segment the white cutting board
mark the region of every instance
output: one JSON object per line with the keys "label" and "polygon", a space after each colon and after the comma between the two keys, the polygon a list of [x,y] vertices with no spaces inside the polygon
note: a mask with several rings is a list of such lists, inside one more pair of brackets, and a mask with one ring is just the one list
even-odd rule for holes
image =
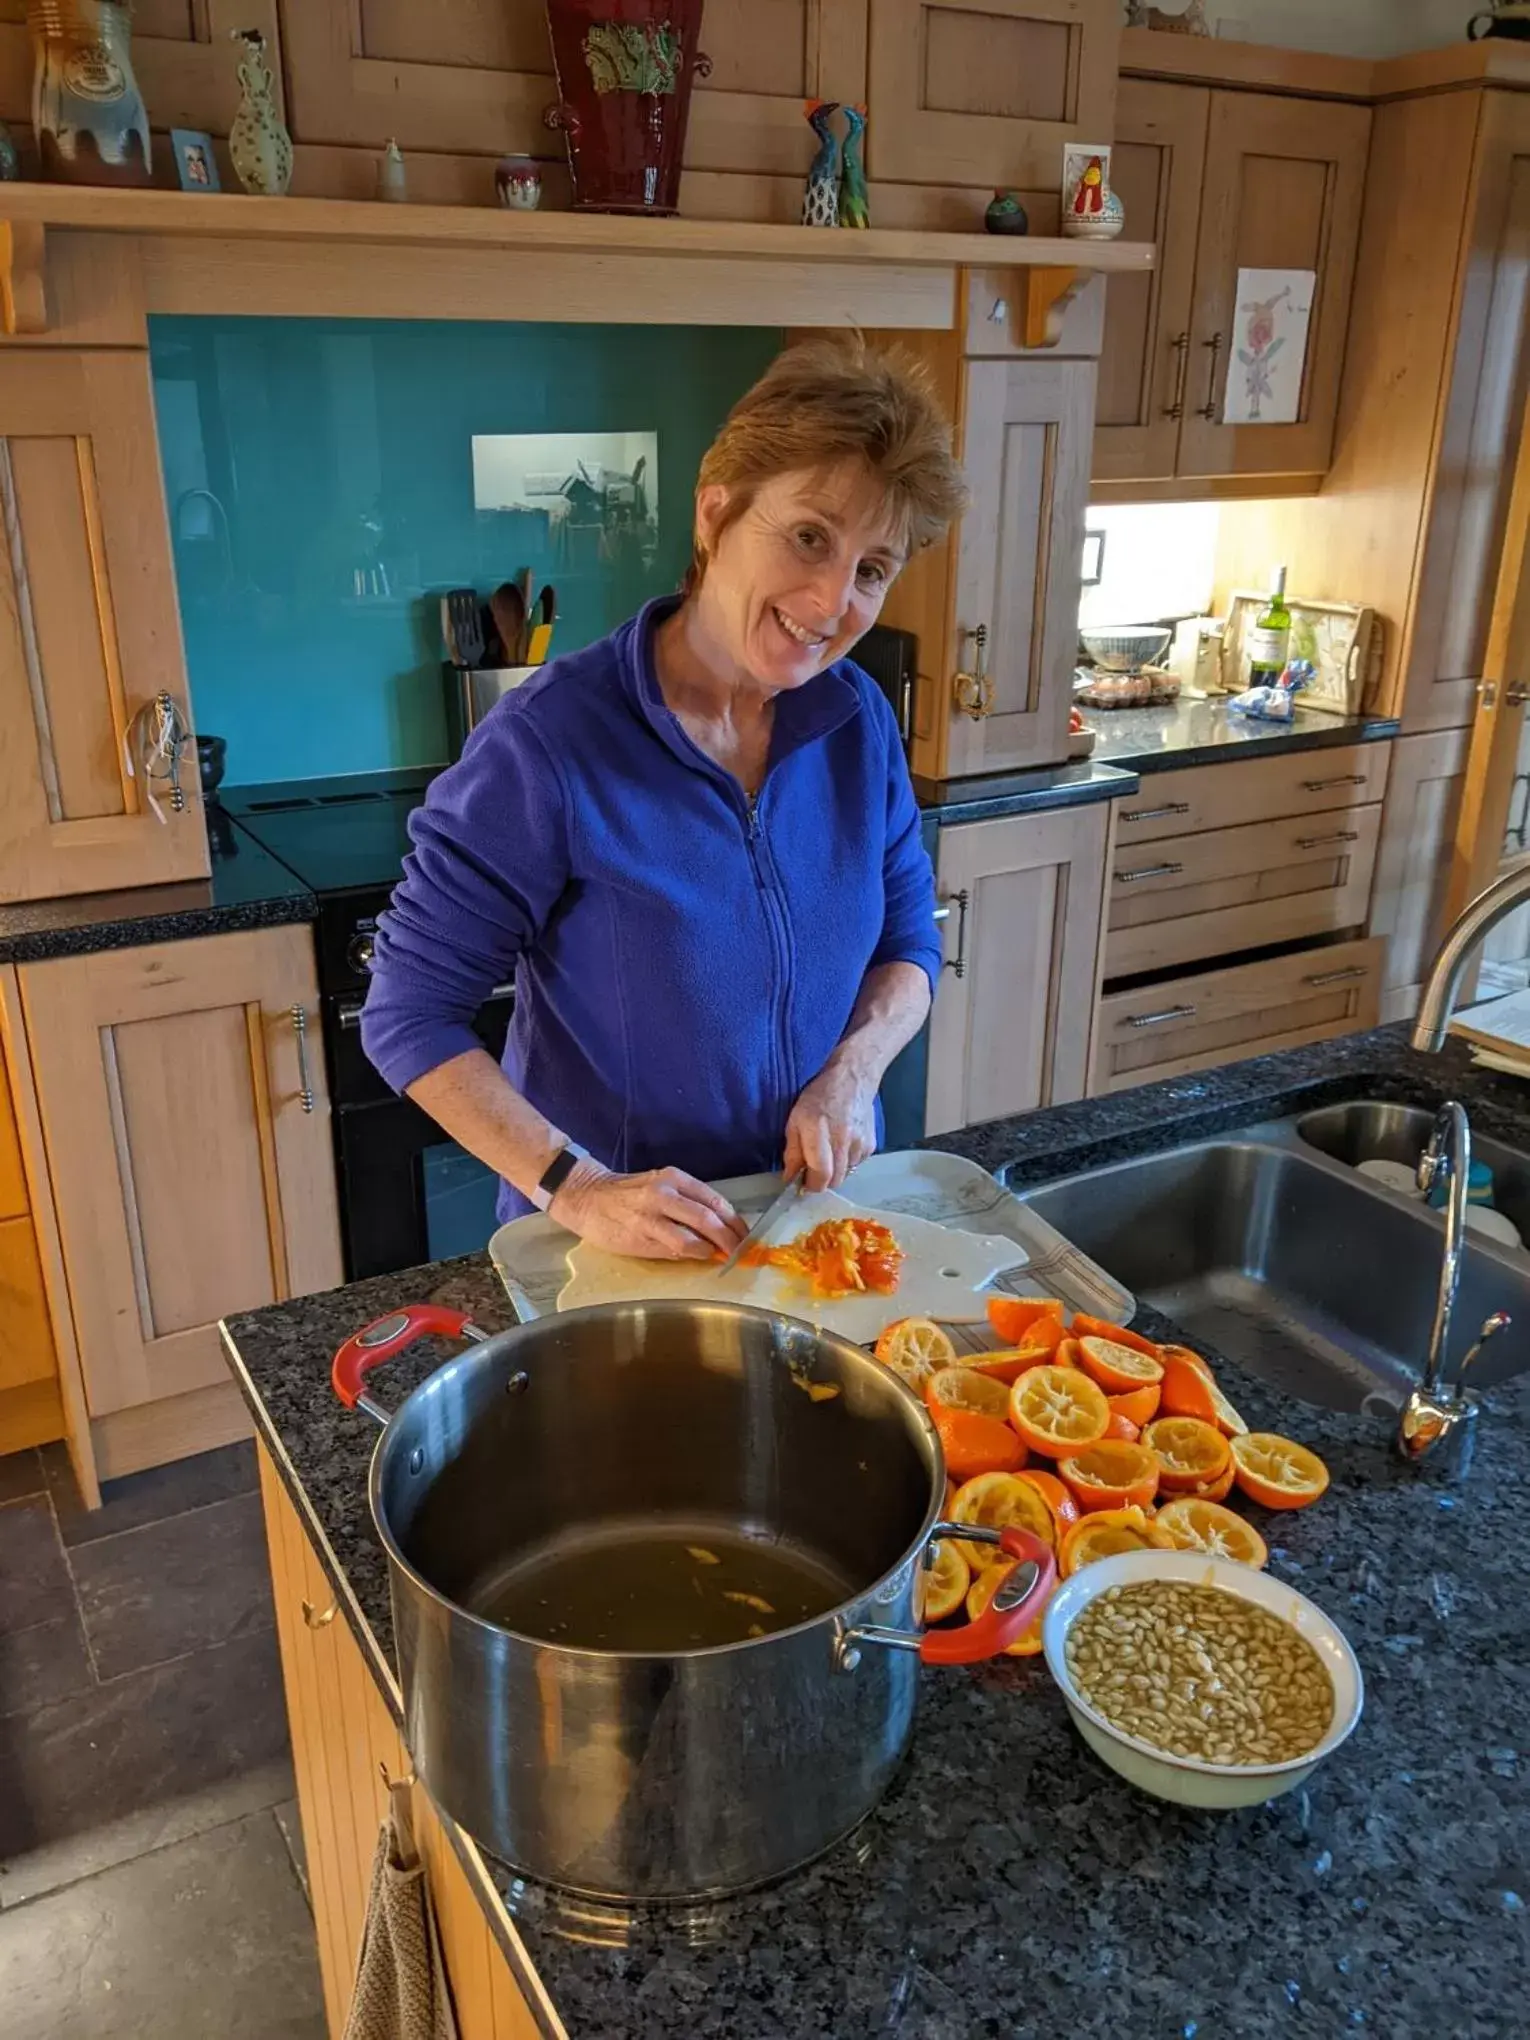
{"label": "white cutting board", "polygon": [[763,1244],[781,1244],[828,1220],[857,1217],[888,1225],[905,1254],[897,1290],[891,1296],[860,1294],[833,1300],[814,1300],[804,1285],[778,1269],[738,1267],[723,1276],[719,1263],[654,1261],[618,1255],[581,1241],[568,1252],[569,1280],[558,1296],[559,1311],[612,1302],[680,1297],[704,1297],[776,1310],[805,1319],[860,1344],[872,1343],[887,1323],[906,1316],[926,1316],[949,1322],[983,1318],[985,1307],[980,1291],[998,1273],[1026,1265],[1026,1251],[1011,1238],[956,1229],[904,1214],[857,1205],[831,1192],[803,1193],[772,1227]]}

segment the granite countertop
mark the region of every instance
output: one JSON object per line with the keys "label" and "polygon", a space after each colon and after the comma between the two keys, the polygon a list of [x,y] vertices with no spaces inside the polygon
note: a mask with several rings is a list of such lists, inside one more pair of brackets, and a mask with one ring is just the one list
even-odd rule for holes
{"label": "granite countertop", "polygon": [[315,896],[289,869],[250,837],[213,801],[207,807],[211,867],[206,879],[0,906],[0,964],[26,962],[310,920],[318,913]]}
{"label": "granite countertop", "polygon": [[1372,717],[1340,717],[1298,707],[1291,725],[1261,722],[1229,713],[1226,697],[1200,698],[1182,695],[1174,704],[1123,710],[1080,709],[1088,725],[1099,732],[1092,762],[1147,773],[1205,763],[1380,740],[1397,735],[1400,725],[1396,719]]}
{"label": "granite countertop", "polygon": [[[1321,1506],[1264,1522],[1272,1568],[1338,1617],[1361,1659],[1369,1696],[1357,1735],[1306,1787],[1266,1806],[1213,1816],[1138,1796],[1081,1745],[1040,1659],[924,1674],[914,1750],[893,1790],[852,1840],[774,1889],[707,1907],[625,1913],[568,1901],[490,1866],[516,1928],[507,1952],[534,1970],[574,2040],[835,2040],[852,2032],[934,2040],[1065,2034],[1078,2040],[1280,2040],[1367,2032],[1395,2040],[1509,2040],[1525,2031],[1521,1992],[1530,1957],[1530,1754],[1519,1749],[1530,1704],[1521,1501],[1530,1467],[1530,1374],[1486,1396],[1474,1471],[1455,1489],[1401,1465],[1381,1424],[1299,1404],[1219,1356],[1221,1379],[1253,1425],[1301,1436],[1324,1452],[1334,1480]],[[340,1410],[327,1389],[327,1359],[346,1333],[405,1300],[436,1297],[499,1329],[511,1315],[485,1256],[474,1256],[243,1315],[228,1326],[257,1420],[324,1552],[348,1614],[368,1650],[391,1650],[387,1576],[365,1503],[373,1426]],[[1456,1043],[1440,1059],[1414,1056],[1397,1030],[1382,1030],[978,1129],[934,1143],[1030,1181],[1348,1096],[1465,1097],[1482,1128],[1530,1146],[1530,1094],[1512,1080],[1471,1071]],[[390,1369],[379,1392],[394,1405],[443,1355],[420,1348]],[[1142,1312],[1139,1321],[1166,1337],[1170,1321]],[[1356,1267],[1355,1280],[1386,1280],[1386,1270]]]}

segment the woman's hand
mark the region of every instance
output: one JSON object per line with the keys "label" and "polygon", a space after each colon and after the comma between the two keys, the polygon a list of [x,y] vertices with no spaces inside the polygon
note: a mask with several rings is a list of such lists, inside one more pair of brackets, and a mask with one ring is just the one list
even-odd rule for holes
{"label": "woman's hand", "polygon": [[841,1186],[851,1169],[876,1151],[875,1105],[878,1083],[867,1068],[854,1059],[837,1053],[800,1095],[787,1121],[784,1166],[788,1177],[800,1166],[806,1170],[805,1187],[814,1191]]}
{"label": "woman's hand", "polygon": [[553,1198],[548,1215],[584,1239],[616,1253],[655,1259],[707,1261],[730,1252],[748,1229],[726,1200],[701,1181],[674,1167],[632,1175],[615,1175],[588,1158],[579,1162]]}

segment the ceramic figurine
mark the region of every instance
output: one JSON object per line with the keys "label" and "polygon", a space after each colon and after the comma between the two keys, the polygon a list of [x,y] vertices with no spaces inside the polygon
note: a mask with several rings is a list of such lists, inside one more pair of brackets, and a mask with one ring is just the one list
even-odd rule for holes
{"label": "ceramic figurine", "polygon": [[384,153],[377,166],[377,196],[379,200],[396,203],[407,202],[408,196],[406,165],[396,140],[390,137],[386,142]]}
{"label": "ceramic figurine", "polygon": [[1207,37],[1211,32],[1205,11],[1205,0],[1192,0],[1179,12],[1171,13],[1140,0],[1127,0],[1127,26],[1145,28],[1155,31]]}
{"label": "ceramic figurine", "polygon": [[0,120],[0,182],[19,181],[22,175],[19,156],[14,139],[8,126]]}
{"label": "ceramic figurine", "polygon": [[840,143],[830,123],[838,107],[837,103],[824,100],[812,100],[805,103],[806,116],[819,140],[819,146],[809,171],[803,199],[802,224],[811,227],[836,227],[839,223],[841,164]]}
{"label": "ceramic figurine", "polygon": [[838,200],[838,224],[842,227],[857,229],[870,227],[869,204],[864,165],[864,141],[867,111],[864,105],[846,105],[843,109],[848,129],[843,143],[843,168]]}
{"label": "ceramic figurine", "polygon": [[496,191],[500,205],[508,209],[533,210],[541,204],[542,188],[540,167],[534,158],[508,155],[498,160],[494,174]]}
{"label": "ceramic figurine", "polygon": [[266,60],[264,38],[258,30],[230,30],[230,38],[245,47],[236,72],[243,92],[229,135],[229,151],[233,166],[245,191],[253,195],[286,195],[294,165],[291,138],[278,116],[272,95],[273,77]]}
{"label": "ceramic figurine", "polygon": [[151,151],[149,123],[130,58],[132,0],[28,0],[27,15],[34,51],[32,113],[44,178],[82,184],[145,185],[150,182]]}
{"label": "ceramic figurine", "polygon": [[1022,236],[1028,233],[1028,214],[1013,190],[997,190],[984,213],[984,227],[987,232],[998,235]]}

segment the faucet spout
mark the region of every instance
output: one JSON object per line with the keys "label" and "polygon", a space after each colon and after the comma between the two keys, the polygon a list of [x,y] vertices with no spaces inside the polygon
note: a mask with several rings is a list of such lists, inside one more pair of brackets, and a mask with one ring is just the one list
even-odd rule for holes
{"label": "faucet spout", "polygon": [[1506,916],[1530,900],[1530,858],[1519,859],[1468,904],[1448,934],[1434,962],[1422,993],[1411,1040],[1414,1050],[1437,1053],[1442,1049],[1453,1007],[1469,961],[1489,933]]}

